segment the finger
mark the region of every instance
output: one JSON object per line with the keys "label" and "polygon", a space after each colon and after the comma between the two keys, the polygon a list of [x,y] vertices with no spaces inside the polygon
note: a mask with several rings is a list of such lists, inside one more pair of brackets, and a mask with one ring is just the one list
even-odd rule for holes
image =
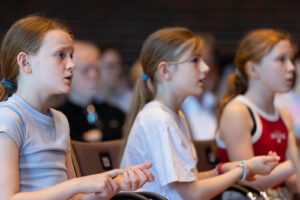
{"label": "finger", "polygon": [[144,172],[147,177],[149,182],[153,182],[155,179],[154,175],[147,169],[143,169],[142,171]]}
{"label": "finger", "polygon": [[152,163],[150,162],[145,162],[145,163],[134,166],[132,167],[135,168],[144,169],[148,169],[152,167]]}
{"label": "finger", "polygon": [[108,194],[114,193],[113,192],[113,187],[111,183],[112,182],[112,178],[108,176],[107,179],[106,183],[107,189]]}
{"label": "finger", "polygon": [[127,168],[126,171],[125,169],[123,174],[124,176],[124,180],[125,184],[130,185],[130,187],[132,187],[129,176]]}
{"label": "finger", "polygon": [[277,166],[277,162],[276,164],[270,164],[267,166],[268,174]]}
{"label": "finger", "polygon": [[135,174],[133,170],[129,168],[128,171],[130,181],[132,186],[132,190],[136,190],[138,186],[139,180],[138,176]]}
{"label": "finger", "polygon": [[134,171],[139,177],[139,181],[140,179],[138,187],[140,188],[141,187],[147,182],[147,177],[142,170],[138,169],[134,169]]}
{"label": "finger", "polygon": [[113,187],[113,192],[115,193],[119,192],[120,189],[118,184],[113,180],[111,182],[112,189]]}
{"label": "finger", "polygon": [[113,178],[119,175],[123,175],[124,170],[120,169],[116,169],[114,170],[110,170],[112,171],[105,172],[109,177]]}
{"label": "finger", "polygon": [[113,195],[117,193],[119,189],[119,187],[117,183],[111,178],[108,179],[108,180],[111,192],[111,195]]}
{"label": "finger", "polygon": [[263,159],[264,159],[264,163],[273,162],[281,160],[280,159],[280,157],[278,156],[264,156]]}
{"label": "finger", "polygon": [[108,192],[108,190],[107,185],[105,179],[102,184],[99,188],[99,193],[97,193],[103,196],[106,196]]}

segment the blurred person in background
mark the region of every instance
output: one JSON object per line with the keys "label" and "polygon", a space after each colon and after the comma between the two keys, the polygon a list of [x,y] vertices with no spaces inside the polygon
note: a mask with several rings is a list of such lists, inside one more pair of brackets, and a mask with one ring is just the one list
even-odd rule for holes
{"label": "blurred person in background", "polygon": [[123,112],[127,113],[129,109],[132,96],[132,91],[129,85],[129,81],[127,75],[127,71],[123,62],[123,58],[121,52],[116,48],[109,46],[105,46],[107,47],[102,48],[100,63],[101,73],[101,83],[102,81],[101,87],[97,95],[96,100],[97,102],[101,102],[105,101],[117,107],[123,111]]}
{"label": "blurred person in background", "polygon": [[103,141],[107,140],[118,139],[122,137],[122,128],[125,118],[125,114],[117,108],[105,102],[95,103],[94,99],[101,86],[101,81],[99,65],[100,52],[98,48],[95,44],[85,41],[75,41],[74,47],[75,49],[73,60],[77,67],[73,74],[73,81],[71,87],[71,92],[69,93],[67,101],[61,106],[58,109],[62,111],[67,117],[69,121],[71,139],[75,140],[92,142],[97,141]]}
{"label": "blurred person in background", "polygon": [[300,76],[299,78],[300,72],[300,53],[299,49],[296,48],[296,53],[294,58],[295,72],[295,77],[292,90],[291,90],[287,93],[278,94],[275,99],[275,103],[277,106],[282,108],[288,111],[291,115],[293,120],[294,126],[294,131],[297,138],[300,138]]}

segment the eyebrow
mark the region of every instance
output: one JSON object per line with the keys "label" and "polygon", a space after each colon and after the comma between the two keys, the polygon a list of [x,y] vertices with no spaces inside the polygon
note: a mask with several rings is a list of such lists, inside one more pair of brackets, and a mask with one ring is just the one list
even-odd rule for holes
{"label": "eyebrow", "polygon": [[68,50],[72,51],[73,54],[74,52],[74,48],[72,46],[62,45],[56,49],[59,50]]}

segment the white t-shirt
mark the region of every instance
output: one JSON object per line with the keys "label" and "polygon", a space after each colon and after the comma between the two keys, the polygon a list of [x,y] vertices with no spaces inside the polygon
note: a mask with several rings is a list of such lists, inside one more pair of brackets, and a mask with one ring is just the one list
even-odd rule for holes
{"label": "white t-shirt", "polygon": [[0,103],[0,134],[6,133],[16,144],[19,149],[19,165],[20,187],[20,192],[29,192],[41,190],[52,186],[67,180],[66,165],[66,153],[70,151],[69,127],[66,117],[60,112],[50,108],[51,117],[43,114],[34,109],[19,96],[15,94],[6,101]]}
{"label": "white t-shirt", "polygon": [[169,199],[179,200],[183,199],[176,190],[170,183],[177,182],[191,182],[197,180],[197,174],[198,172],[196,167],[197,161],[197,155],[187,128],[182,118],[158,101],[152,101],[144,106],[138,115],[131,130],[121,163],[121,168],[125,168],[145,162],[152,162],[153,166],[150,171],[155,175],[155,182],[147,183],[139,191],[148,191],[155,192],[164,196]]}

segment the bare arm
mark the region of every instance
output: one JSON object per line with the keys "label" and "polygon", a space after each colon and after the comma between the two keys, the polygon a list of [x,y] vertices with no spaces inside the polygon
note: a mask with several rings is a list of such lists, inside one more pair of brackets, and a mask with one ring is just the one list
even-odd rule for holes
{"label": "bare arm", "polygon": [[[248,159],[254,156],[253,150],[253,146],[251,142],[251,130],[253,126],[253,123],[248,110],[246,106],[239,102],[235,102],[226,106],[222,115],[220,125],[220,129],[225,141],[229,158],[231,161],[242,160]],[[293,174],[293,168],[290,162],[283,162],[276,167],[271,173],[270,175],[264,176],[257,176],[255,181],[250,183],[254,185],[263,189],[267,188],[272,187],[282,182],[286,179]]]}
{"label": "bare arm", "polygon": [[195,200],[199,200],[199,199],[203,200],[210,199],[225,190],[230,186],[237,182],[242,176],[243,172],[244,171],[240,168],[236,168],[222,175],[209,178],[203,179],[197,181],[185,183],[186,182],[178,182],[172,183],[176,189],[184,199]]}
{"label": "bare arm", "polygon": [[[178,182],[172,183],[176,188],[183,198],[184,199],[209,199],[224,191],[230,186],[235,183],[238,182],[243,175],[244,171],[241,167],[236,167],[239,162],[231,162],[224,164],[223,170],[225,174],[220,175],[187,183],[182,182]],[[278,165],[279,157],[273,154],[269,156],[257,156],[245,161],[251,173],[249,174],[260,174],[264,175],[268,174]]]}
{"label": "bare arm", "polygon": [[[103,200],[109,199],[121,189],[128,190],[134,190],[140,187],[148,181],[153,181],[153,176],[148,169],[153,164],[149,163],[145,163],[131,168],[127,170],[125,170],[126,174],[124,174],[124,170],[117,169],[104,173],[98,174],[77,178],[75,178],[75,174],[70,154],[69,152],[66,157],[67,176],[69,180],[43,190],[32,192],[20,192],[19,184],[19,149],[13,140],[5,133],[0,133],[0,164],[0,186],[1,188],[0,199],[15,200],[40,200],[42,196],[44,200],[66,200],[70,199]],[[7,180],[11,181],[7,185]]]}
{"label": "bare arm", "polygon": [[[29,192],[19,193],[19,168],[18,166],[19,150],[16,144],[4,133],[0,133],[0,183],[1,191],[0,195],[0,199],[15,200],[21,199],[24,200],[30,199],[33,200],[37,200],[41,198],[42,195],[44,199],[70,199],[77,191],[73,188],[79,188],[75,186],[79,183],[75,181],[71,181],[67,183],[63,183],[49,189],[37,192]],[[9,184],[7,184],[7,180],[10,180]]]}
{"label": "bare arm", "polygon": [[282,114],[284,117],[285,123],[287,124],[289,131],[288,139],[288,143],[287,158],[291,160],[294,168],[295,173],[294,176],[293,176],[286,180],[286,186],[289,190],[289,191],[293,193],[300,192],[300,181],[299,183],[300,177],[300,161],[298,148],[296,142],[296,138],[294,132],[294,128],[293,121],[291,116],[288,112],[284,110],[280,110]]}
{"label": "bare arm", "polygon": [[[34,192],[19,192],[19,162],[18,164],[19,156],[19,150],[17,146],[13,140],[5,133],[0,133],[0,186],[1,188],[0,199],[15,200],[40,200],[42,196],[44,200],[50,200],[67,200],[72,198],[75,194],[86,193],[93,193],[97,194],[98,199],[105,199],[111,195],[109,194],[114,194],[114,184],[116,185],[112,180],[111,176],[116,176],[123,173],[122,169],[120,172],[116,171],[112,174],[99,174],[86,177],[78,178],[74,178],[46,189]],[[67,164],[68,168],[70,168],[71,164]],[[73,175],[68,173],[68,177]],[[10,180],[8,185],[7,180]]]}

